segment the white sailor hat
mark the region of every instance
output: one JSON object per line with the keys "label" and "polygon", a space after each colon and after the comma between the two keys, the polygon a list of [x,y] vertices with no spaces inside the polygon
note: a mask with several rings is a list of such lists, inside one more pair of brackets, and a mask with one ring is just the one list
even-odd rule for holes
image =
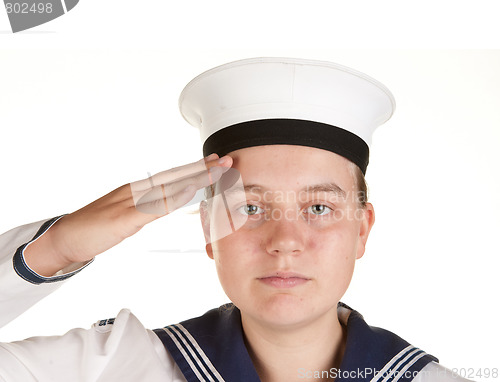
{"label": "white sailor hat", "polygon": [[220,156],[241,148],[263,145],[284,144],[308,146],[328,150],[343,156],[355,163],[365,173],[368,164],[369,148],[373,131],[392,116],[395,106],[394,96],[383,84],[364,74],[349,68],[329,62],[286,58],[254,58],[232,62],[206,71],[189,82],[180,95],[179,104],[181,114],[188,123],[200,129],[204,155],[216,153]]}

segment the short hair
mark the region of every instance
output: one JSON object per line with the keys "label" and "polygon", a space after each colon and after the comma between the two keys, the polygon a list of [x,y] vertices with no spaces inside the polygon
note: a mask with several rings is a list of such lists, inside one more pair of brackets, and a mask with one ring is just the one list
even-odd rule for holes
{"label": "short hair", "polygon": [[350,171],[354,179],[357,197],[356,197],[358,205],[362,208],[365,209],[368,202],[368,188],[366,180],[364,175],[361,169],[356,165],[352,162],[350,162]]}

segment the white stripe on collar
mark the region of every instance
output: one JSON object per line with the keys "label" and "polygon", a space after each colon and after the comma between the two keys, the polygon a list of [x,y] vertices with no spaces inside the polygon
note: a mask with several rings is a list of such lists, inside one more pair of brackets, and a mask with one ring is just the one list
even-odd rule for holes
{"label": "white stripe on collar", "polygon": [[416,362],[421,358],[425,356],[427,354],[424,352],[422,350],[420,354],[419,354],[410,362],[402,369],[399,372],[397,376],[393,381],[393,382],[397,382],[400,378],[404,376],[407,370]]}
{"label": "white stripe on collar", "polygon": [[[193,371],[199,379],[201,381],[206,381],[200,373],[200,370],[210,382],[224,382],[224,380],[196,341],[192,336],[181,324],[169,326],[163,329],[168,334],[179,350],[183,355]],[[188,350],[190,354],[189,356],[177,338],[177,335]],[[213,375],[206,369],[207,366]],[[212,375],[216,376],[216,380],[213,379]],[[196,365],[192,362],[196,362]]]}
{"label": "white stripe on collar", "polygon": [[372,378],[370,382],[386,382],[389,380],[392,382],[396,382],[404,375],[408,368],[421,358],[427,354],[419,349],[411,345],[409,345],[397,354]]}

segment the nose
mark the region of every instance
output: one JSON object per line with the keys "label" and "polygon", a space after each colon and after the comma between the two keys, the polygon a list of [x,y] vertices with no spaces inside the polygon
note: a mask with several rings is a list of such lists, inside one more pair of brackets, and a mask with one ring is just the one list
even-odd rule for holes
{"label": "nose", "polygon": [[265,227],[269,234],[266,244],[266,252],[272,255],[298,255],[304,251],[305,242],[304,237],[304,229],[301,229],[300,225],[300,221],[296,220],[281,219],[279,220],[272,220],[267,223],[268,227]]}

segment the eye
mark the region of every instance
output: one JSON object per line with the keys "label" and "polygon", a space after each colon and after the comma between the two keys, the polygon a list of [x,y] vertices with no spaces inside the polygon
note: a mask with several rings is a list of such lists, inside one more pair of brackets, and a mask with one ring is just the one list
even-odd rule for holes
{"label": "eye", "polygon": [[242,206],[239,208],[238,209],[239,212],[245,215],[254,215],[259,214],[264,212],[265,211],[261,208],[255,205],[249,204],[245,204],[247,205]]}
{"label": "eye", "polygon": [[328,214],[331,210],[332,209],[327,206],[322,204],[315,204],[309,207],[308,206],[307,212],[314,215],[324,215]]}

